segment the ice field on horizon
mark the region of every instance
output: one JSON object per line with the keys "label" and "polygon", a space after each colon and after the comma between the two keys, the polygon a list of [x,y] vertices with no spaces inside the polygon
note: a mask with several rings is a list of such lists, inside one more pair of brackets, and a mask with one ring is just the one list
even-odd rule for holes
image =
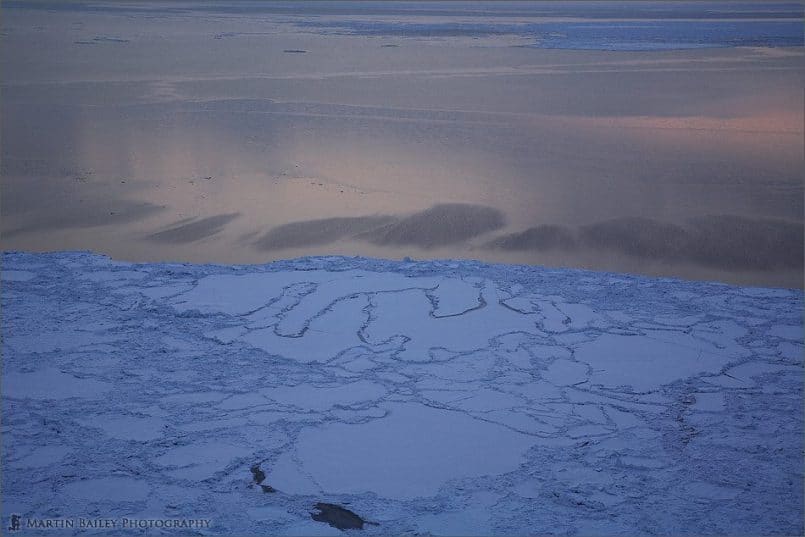
{"label": "ice field on horizon", "polygon": [[27,518],[209,518],[212,525],[199,534],[337,535],[341,530],[310,517],[319,501],[340,506],[367,521],[363,533],[456,535],[501,534],[801,534],[803,494],[802,453],[803,293],[798,290],[734,287],[722,284],[467,261],[386,261],[363,258],[320,257],[244,266],[124,263],[89,253],[34,254],[6,252],[2,264],[3,360],[3,524],[12,513]]}

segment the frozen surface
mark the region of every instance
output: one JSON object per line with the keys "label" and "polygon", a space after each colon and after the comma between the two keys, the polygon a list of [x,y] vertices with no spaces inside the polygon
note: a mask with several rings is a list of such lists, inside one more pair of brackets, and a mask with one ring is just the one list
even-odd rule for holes
{"label": "frozen surface", "polygon": [[[436,495],[441,487],[451,479],[502,474],[516,469],[523,460],[525,452],[533,443],[532,439],[497,424],[474,419],[461,412],[438,409],[418,404],[397,404],[387,407],[387,417],[359,424],[332,424],[305,430],[298,440],[295,456],[282,462],[292,465],[292,469],[281,468],[281,476],[274,484],[282,490],[303,493],[359,493],[372,492],[386,498],[411,499]],[[314,485],[308,489],[300,488],[308,475]],[[298,466],[293,459],[302,461]]]}
{"label": "frozen surface", "polygon": [[[252,266],[125,264],[87,253],[3,254],[3,516],[210,518],[212,534],[336,535],[340,531],[309,517],[317,501],[343,505],[364,519],[364,533],[499,534],[802,534],[802,292],[473,262],[395,262],[358,258],[309,258]],[[254,482],[252,468],[258,465],[275,492],[265,492]]]}

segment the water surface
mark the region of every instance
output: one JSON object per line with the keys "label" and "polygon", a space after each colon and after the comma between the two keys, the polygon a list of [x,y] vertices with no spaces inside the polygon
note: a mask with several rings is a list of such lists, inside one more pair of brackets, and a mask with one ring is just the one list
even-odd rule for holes
{"label": "water surface", "polygon": [[526,3],[346,3],[199,2],[108,4],[104,2],[5,4],[2,24],[2,230],[5,249],[34,250],[91,249],[125,259],[252,263],[301,255],[334,253],[386,257],[457,258],[581,267],[761,285],[802,286],[803,144],[801,3]]}

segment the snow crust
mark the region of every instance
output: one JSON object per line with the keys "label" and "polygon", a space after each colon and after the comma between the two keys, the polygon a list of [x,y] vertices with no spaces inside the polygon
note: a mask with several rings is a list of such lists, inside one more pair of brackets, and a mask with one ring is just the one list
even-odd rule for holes
{"label": "snow crust", "polygon": [[[738,288],[719,284],[461,261],[396,262],[344,257],[305,258],[256,266],[119,263],[90,253],[31,254],[3,253],[2,292],[3,330],[3,516],[210,518],[210,534],[334,535],[341,532],[309,517],[316,501],[340,504],[373,523],[361,531],[370,534],[430,533],[435,534],[802,534],[802,455],[803,293],[799,290]],[[257,464],[274,492],[264,492],[252,479]]]}

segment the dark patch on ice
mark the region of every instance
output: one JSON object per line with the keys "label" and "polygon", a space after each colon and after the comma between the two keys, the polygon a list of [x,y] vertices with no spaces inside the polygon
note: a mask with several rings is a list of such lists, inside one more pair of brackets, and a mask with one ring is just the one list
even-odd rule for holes
{"label": "dark patch on ice", "polygon": [[522,231],[501,236],[487,243],[487,247],[506,250],[567,250],[574,249],[577,245],[577,240],[572,230],[562,226],[554,225],[539,225]]}
{"label": "dark patch on ice", "polygon": [[187,243],[197,241],[211,236],[221,232],[228,223],[239,216],[241,213],[232,213],[230,214],[223,214],[200,219],[184,219],[176,222],[164,230],[151,234],[147,238],[155,241],[173,243]]}
{"label": "dark patch on ice", "polygon": [[364,234],[359,237],[379,245],[409,245],[430,248],[458,243],[485,233],[502,228],[505,224],[505,218],[502,212],[494,208],[481,205],[452,203],[450,204],[439,204]]}
{"label": "dark patch on ice", "polygon": [[263,472],[258,464],[256,464],[250,467],[250,471],[252,474],[255,484],[261,484],[265,479],[265,473]]}
{"label": "dark patch on ice", "polygon": [[264,493],[273,493],[277,490],[269,485],[263,483],[266,477],[265,473],[262,470],[258,463],[250,467],[250,472],[252,473],[253,481],[261,488]]}
{"label": "dark patch on ice", "polygon": [[366,521],[352,511],[338,505],[328,503],[318,502],[314,507],[320,511],[317,513],[312,513],[311,518],[316,521],[324,522],[340,530],[355,529],[363,529],[364,524],[378,525],[375,523]]}
{"label": "dark patch on ice", "polygon": [[253,243],[260,249],[269,250],[327,244],[360,233],[366,232],[394,221],[394,217],[385,215],[377,216],[349,217],[341,217],[294,222],[273,228]]}

